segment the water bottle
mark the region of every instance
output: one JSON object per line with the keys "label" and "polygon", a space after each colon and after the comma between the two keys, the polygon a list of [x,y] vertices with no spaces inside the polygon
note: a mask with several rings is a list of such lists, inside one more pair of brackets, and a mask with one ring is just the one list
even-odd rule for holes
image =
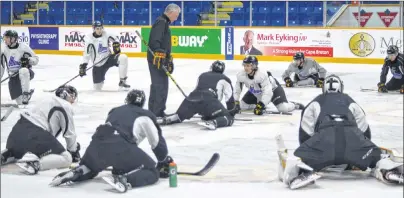
{"label": "water bottle", "polygon": [[177,166],[175,162],[171,162],[169,165],[169,186],[172,188],[177,187]]}

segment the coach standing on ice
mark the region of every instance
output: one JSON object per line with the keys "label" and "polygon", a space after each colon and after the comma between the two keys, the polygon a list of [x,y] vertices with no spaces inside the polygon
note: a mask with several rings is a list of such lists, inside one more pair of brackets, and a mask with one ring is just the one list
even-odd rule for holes
{"label": "coach standing on ice", "polygon": [[165,9],[163,15],[159,16],[156,20],[151,29],[148,43],[151,50],[154,54],[148,51],[147,57],[151,78],[150,96],[149,98],[148,109],[156,115],[156,117],[164,117],[165,115],[166,104],[168,93],[168,77],[162,67],[166,67],[169,73],[173,73],[174,67],[173,62],[171,54],[171,33],[169,25],[177,19],[181,11],[179,6],[175,4],[169,4]]}

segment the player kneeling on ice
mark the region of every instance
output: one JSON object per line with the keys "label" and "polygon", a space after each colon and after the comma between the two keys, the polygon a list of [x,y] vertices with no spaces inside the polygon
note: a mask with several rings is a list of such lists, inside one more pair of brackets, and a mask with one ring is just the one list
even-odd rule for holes
{"label": "player kneeling on ice", "polygon": [[[400,94],[404,94],[404,56],[401,52],[400,54],[398,47],[394,45],[392,45],[388,47],[387,52],[388,55],[385,60],[383,65],[381,74],[380,75],[380,81],[377,85],[378,87],[378,91],[381,92],[385,93],[389,91],[390,90],[400,90]],[[390,81],[386,84],[386,79],[389,69],[390,69],[393,76],[392,77]]]}
{"label": "player kneeling on ice", "polygon": [[[248,56],[244,58],[243,63],[244,70],[237,74],[237,79],[235,91],[234,95],[235,101],[235,108],[237,113],[241,110],[254,109],[254,115],[261,115],[265,113],[267,105],[272,102],[278,110],[280,112],[284,113],[292,111],[296,109],[302,109],[304,106],[301,104],[293,102],[288,102],[284,90],[280,85],[276,79],[272,76],[270,72],[266,72],[262,71],[258,68],[258,59],[254,56]],[[243,84],[249,89],[240,101],[240,97],[242,90]]]}
{"label": "player kneeling on ice", "polygon": [[[223,73],[225,69],[225,63],[221,61],[216,61],[212,63],[210,71],[203,73],[199,76],[197,86],[186,99],[184,99],[176,113],[173,115],[164,117],[158,120],[159,124],[164,125],[178,123],[191,118],[196,114],[201,114],[203,122],[199,124],[208,128],[208,129],[215,130],[216,128],[230,126],[233,124],[234,118],[234,113],[231,111],[234,107],[233,88],[231,84],[231,80],[225,75]],[[224,94],[227,110],[221,102]]]}
{"label": "player kneeling on ice", "polygon": [[[73,111],[72,104],[77,100],[77,92],[75,88],[71,86],[63,86],[56,89],[56,95],[46,99],[38,105],[21,113],[21,117],[14,126],[7,139],[6,148],[1,155],[1,163],[2,165],[16,161],[17,165],[23,169],[28,174],[36,174],[40,171],[59,168],[68,168],[72,162],[78,162],[80,159],[80,146],[76,139],[75,128],[73,118]],[[57,139],[60,134],[65,138],[67,151]]]}
{"label": "player kneeling on ice", "polygon": [[[381,149],[371,141],[371,132],[364,113],[360,106],[349,96],[343,93],[344,85],[340,78],[334,75],[329,75],[325,80],[322,94],[318,96],[304,109],[302,114],[299,132],[299,140],[300,146],[295,150],[294,155],[286,160],[286,166],[283,173],[283,182],[292,189],[299,188],[311,184],[321,176],[315,173],[335,165],[345,165],[346,170],[358,169],[365,171],[368,167],[373,169],[371,173],[378,179],[388,183],[403,183],[403,169],[402,156],[400,161],[395,162],[390,157],[383,154]],[[286,159],[281,159],[282,163]]]}
{"label": "player kneeling on ice", "polygon": [[[84,155],[78,166],[69,171],[63,172],[56,176],[50,184],[52,186],[57,186],[69,182],[77,182],[91,179],[95,177],[109,166],[113,166],[112,177],[102,177],[106,182],[115,188],[120,192],[125,192],[132,187],[139,187],[153,184],[157,182],[159,178],[167,178],[168,174],[169,164],[174,161],[168,154],[167,145],[160,128],[153,113],[148,110],[143,109],[146,98],[144,92],[140,90],[131,90],[127,95],[125,100],[126,104],[112,109],[109,113],[105,124],[98,126]],[[157,166],[153,159],[137,146],[145,139],[146,137],[158,161]]]}
{"label": "player kneeling on ice", "polygon": [[[326,75],[327,71],[317,63],[314,59],[310,58],[305,58],[304,53],[302,52],[297,52],[293,57],[293,61],[284,72],[281,77],[284,79],[286,87],[294,87],[295,85],[300,86],[307,86],[314,85],[320,89],[323,85],[324,79]],[[291,73],[295,73],[294,78],[294,82],[290,77]]]}
{"label": "player kneeling on ice", "polygon": [[[89,60],[91,59],[94,65],[92,72],[94,87],[95,90],[100,91],[104,84],[105,76],[110,67],[119,66],[119,76],[120,80],[118,86],[122,89],[129,89],[130,85],[126,84],[127,76],[128,58],[126,54],[121,54],[120,43],[116,39],[118,38],[114,35],[110,34],[104,30],[102,23],[99,21],[95,21],[93,24],[93,28],[94,32],[90,34],[85,37],[85,49],[83,57],[83,63],[79,67],[79,75],[82,77],[86,75],[87,68]],[[109,48],[110,42],[112,42],[112,54]]]}
{"label": "player kneeling on ice", "polygon": [[1,58],[1,63],[2,69],[1,77],[3,76],[5,68],[7,68],[9,76],[9,80],[8,84],[10,95],[12,100],[16,100],[18,105],[27,105],[33,93],[33,89],[30,89],[30,82],[34,77],[34,73],[32,69],[32,65],[38,65],[39,59],[30,47],[24,43],[18,43],[19,36],[17,32],[13,30],[8,30],[3,34],[3,39],[7,47],[2,49]]}

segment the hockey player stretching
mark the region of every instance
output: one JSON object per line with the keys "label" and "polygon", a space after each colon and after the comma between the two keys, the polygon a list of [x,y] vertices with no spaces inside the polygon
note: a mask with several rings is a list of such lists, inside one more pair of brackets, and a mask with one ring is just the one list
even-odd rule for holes
{"label": "hockey player stretching", "polygon": [[283,182],[293,189],[305,186],[310,184],[320,177],[315,173],[330,166],[337,165],[345,165],[349,169],[355,168],[365,171],[368,167],[373,169],[372,174],[378,179],[388,183],[403,183],[403,162],[395,162],[387,156],[383,155],[381,149],[371,141],[371,132],[363,110],[353,99],[343,92],[344,85],[340,78],[334,75],[330,75],[324,80],[323,94],[318,96],[303,110],[301,120],[299,132],[299,141],[300,145],[295,151],[293,156],[287,159],[285,169],[283,175]]}
{"label": "hockey player stretching", "polygon": [[[104,82],[106,73],[110,67],[117,66],[119,67],[119,87],[125,89],[129,89],[130,87],[126,82],[127,76],[128,58],[125,54],[121,54],[120,43],[116,40],[116,36],[112,35],[105,31],[101,22],[96,20],[93,24],[93,28],[94,32],[92,34],[86,35],[85,40],[85,46],[83,58],[83,63],[79,67],[79,74],[81,77],[85,76],[89,60],[91,59],[94,65],[92,72],[94,87],[95,90],[99,91],[102,89]],[[112,42],[112,54],[109,48],[110,42]]]}
{"label": "hockey player stretching", "polygon": [[[85,153],[81,161],[79,166],[69,171],[63,172],[56,176],[50,185],[57,186],[69,182],[77,182],[92,179],[109,166],[113,166],[112,177],[104,177],[102,178],[120,192],[125,192],[132,187],[139,187],[153,184],[157,182],[159,178],[168,178],[168,165],[174,160],[168,154],[167,146],[161,130],[157,123],[156,118],[153,113],[148,110],[143,109],[146,98],[144,92],[139,90],[131,90],[127,95],[125,100],[126,104],[112,109],[109,113],[105,124],[98,126],[90,144]],[[147,139],[158,161],[157,166],[153,159],[137,146],[146,138]]]}
{"label": "hockey player stretching", "polygon": [[[197,85],[194,91],[185,99],[184,99],[176,113],[176,114],[162,118],[163,119],[158,122],[163,125],[178,123],[191,118],[196,114],[200,114],[205,122],[199,123],[199,124],[208,128],[208,129],[215,130],[216,128],[230,126],[233,124],[234,118],[233,119],[234,113],[227,111],[233,109],[234,107],[233,88],[231,84],[231,80],[225,75],[223,73],[225,69],[225,63],[221,61],[216,61],[212,63],[210,71],[202,73],[199,77]],[[221,103],[223,96],[225,98],[227,109]]]}
{"label": "hockey player stretching", "polygon": [[18,105],[27,105],[33,93],[33,90],[30,90],[30,82],[34,77],[34,73],[32,70],[32,65],[37,65],[39,61],[38,57],[29,46],[23,43],[18,42],[19,37],[17,32],[13,30],[8,30],[3,34],[3,39],[7,47],[2,48],[1,59],[1,63],[3,70],[1,77],[3,76],[5,68],[7,68],[9,76],[10,76],[8,84],[10,95],[12,100],[16,100]]}
{"label": "hockey player stretching", "polygon": [[[388,47],[387,51],[388,57],[385,59],[381,74],[380,75],[380,82],[376,85],[378,85],[378,91],[384,93],[389,91],[387,90],[400,90],[400,94],[404,94],[404,56],[401,52],[400,54],[398,47],[394,45],[392,45]],[[390,69],[393,76],[390,81],[386,84],[386,77],[388,73],[389,69]]]}
{"label": "hockey player stretching", "polygon": [[[46,99],[41,103],[26,111],[22,112],[20,118],[12,129],[7,140],[6,149],[1,154],[1,165],[13,162],[17,159],[17,165],[23,169],[26,174],[36,174],[40,171],[44,170],[60,168],[66,168],[70,166],[72,162],[77,162],[81,159],[79,154],[80,146],[76,139],[72,105],[76,100],[77,96],[77,92],[75,88],[71,86],[63,86],[56,89],[56,95]],[[60,135],[64,137],[66,142],[67,151],[57,139]]]}
{"label": "hockey player stretching", "polygon": [[[258,67],[258,59],[254,56],[247,56],[243,61],[244,70],[237,74],[237,79],[234,96],[235,100],[235,106],[236,110],[254,109],[254,115],[260,115],[264,114],[267,105],[271,102],[275,105],[279,112],[284,112],[284,113],[292,111],[296,109],[302,109],[304,106],[301,104],[292,102],[288,102],[285,94],[283,89],[275,78],[273,78],[270,72],[265,72],[261,71]],[[243,85],[248,88],[247,92],[240,101],[240,97],[242,90]]]}
{"label": "hockey player stretching", "polygon": [[[323,86],[323,82],[326,75],[327,71],[317,63],[314,59],[310,58],[305,58],[303,52],[297,52],[293,57],[294,60],[284,72],[282,76],[286,84],[286,87],[294,87],[295,85],[299,86],[316,85],[316,87],[320,88]],[[291,73],[295,73],[293,82],[290,77]]]}

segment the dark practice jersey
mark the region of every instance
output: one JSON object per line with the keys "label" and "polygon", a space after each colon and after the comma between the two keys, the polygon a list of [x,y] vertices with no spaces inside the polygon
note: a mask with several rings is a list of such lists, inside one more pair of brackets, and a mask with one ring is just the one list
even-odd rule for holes
{"label": "dark practice jersey", "polygon": [[404,55],[401,53],[399,53],[395,61],[391,61],[387,58],[385,59],[380,76],[380,82],[382,83],[386,83],[386,78],[389,70],[390,70],[393,76],[393,78],[398,79],[402,79],[404,74]]}
{"label": "dark practice jersey", "polygon": [[[154,52],[159,49],[160,50],[164,50],[168,57],[171,53],[171,31],[169,27],[170,23],[170,21],[168,17],[164,14],[157,18],[151,29],[148,44],[149,44],[149,48]],[[152,62],[154,56],[148,50],[147,54],[148,62]]]}
{"label": "dark practice jersey", "polygon": [[117,129],[118,133],[129,142],[139,145],[146,137],[151,146],[154,153],[159,161],[164,160],[168,153],[166,142],[162,134],[161,129],[157,123],[156,117],[150,111],[146,110],[134,105],[127,104],[112,109],[109,113],[106,122],[110,122],[113,127]]}
{"label": "dark practice jersey", "polygon": [[228,109],[232,109],[231,105],[230,103],[234,104],[233,91],[233,89],[231,81],[226,75],[219,73],[210,71],[201,74],[198,79],[198,82],[195,91],[198,91],[213,90],[217,96],[217,97],[220,102],[223,98],[223,96],[224,96],[227,106]]}

